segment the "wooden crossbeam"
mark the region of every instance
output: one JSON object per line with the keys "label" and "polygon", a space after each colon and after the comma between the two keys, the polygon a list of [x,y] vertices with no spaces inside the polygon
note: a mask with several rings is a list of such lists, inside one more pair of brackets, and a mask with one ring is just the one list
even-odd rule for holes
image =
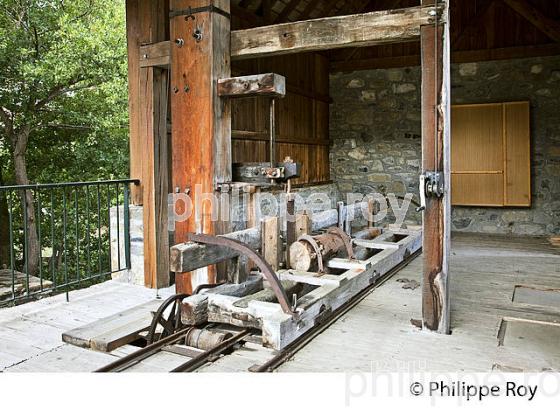
{"label": "wooden crossbeam", "polygon": [[261,74],[229,78],[218,80],[218,95],[221,97],[227,97],[232,98],[261,96],[276,97],[284,97],[286,93],[286,84],[285,77],[272,73]]}
{"label": "wooden crossbeam", "polygon": [[232,59],[243,59],[302,52],[317,51],[351,46],[364,47],[373,45],[417,40],[420,35],[420,26],[433,23],[433,18],[429,13],[434,11],[434,7],[413,7],[406,9],[383,11],[355,15],[330,17],[319,19],[235,31],[231,32],[231,51]]}
{"label": "wooden crossbeam", "polygon": [[[267,56],[350,47],[365,47],[373,45],[419,40],[420,34],[420,26],[433,23],[433,17],[429,14],[433,7],[413,7],[407,9],[391,10],[337,17],[333,17],[232,31],[231,36],[231,60],[237,60]],[[172,42],[166,41],[159,44],[146,45],[141,47],[141,56],[148,54],[147,58],[140,57],[144,66],[159,65],[171,54]],[[152,50],[157,50],[157,58],[150,58],[151,53],[155,55]]]}
{"label": "wooden crossbeam", "polygon": [[556,42],[560,42],[560,21],[552,19],[542,12],[537,8],[525,0],[501,0],[507,5],[549,37]]}

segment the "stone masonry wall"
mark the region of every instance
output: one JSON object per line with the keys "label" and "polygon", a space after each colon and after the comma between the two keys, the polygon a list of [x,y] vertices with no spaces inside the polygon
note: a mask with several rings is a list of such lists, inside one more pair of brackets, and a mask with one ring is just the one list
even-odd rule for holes
{"label": "stone masonry wall", "polygon": [[[332,179],[336,182],[341,195],[351,192],[369,193],[373,192],[403,194],[411,191],[417,201],[421,151],[420,84],[420,67],[411,67],[401,69],[373,70],[331,75],[330,93],[333,99],[330,118]],[[453,230],[461,231],[533,235],[560,234],[560,56],[452,65],[452,103],[480,103],[530,100],[531,106],[532,167],[532,207],[525,208],[453,207]],[[420,216],[411,206],[407,216],[409,220],[420,222]]]}

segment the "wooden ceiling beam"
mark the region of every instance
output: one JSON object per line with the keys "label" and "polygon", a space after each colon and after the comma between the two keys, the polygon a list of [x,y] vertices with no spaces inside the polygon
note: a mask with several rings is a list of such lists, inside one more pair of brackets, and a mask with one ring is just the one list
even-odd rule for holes
{"label": "wooden ceiling beam", "polygon": [[287,21],[287,18],[296,7],[300,1],[301,0],[291,0],[284,8],[280,13],[275,20],[275,24],[281,23]]}
{"label": "wooden ceiling beam", "polygon": [[[346,16],[339,16],[242,30],[233,31],[231,37],[232,59],[243,59],[312,51],[318,51],[353,46],[360,47],[417,40],[420,35],[420,27],[424,25],[433,24],[433,17],[429,15],[433,8],[429,7],[413,7],[405,9],[390,10]],[[335,33],[326,37],[325,33]]]}
{"label": "wooden ceiling beam", "polygon": [[495,0],[489,0],[484,2],[481,7],[477,10],[475,14],[467,23],[461,30],[456,31],[452,37],[451,42],[451,47],[455,46],[462,37],[474,29],[485,17],[495,3]]}
{"label": "wooden ceiling beam", "polygon": [[309,17],[312,11],[315,9],[319,2],[319,0],[311,0],[300,15],[298,20],[307,20]]}
{"label": "wooden ceiling beam", "polygon": [[527,1],[525,0],[501,0],[512,9],[528,21],[555,42],[560,43],[560,21],[553,19],[549,17]]}

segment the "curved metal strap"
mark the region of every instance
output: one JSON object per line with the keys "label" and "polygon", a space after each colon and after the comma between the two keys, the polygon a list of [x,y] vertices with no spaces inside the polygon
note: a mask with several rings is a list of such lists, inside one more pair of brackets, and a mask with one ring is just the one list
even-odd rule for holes
{"label": "curved metal strap", "polygon": [[355,259],[355,257],[352,246],[350,236],[340,228],[338,227],[332,227],[327,230],[327,234],[328,233],[338,236],[343,242],[346,248],[346,249],[349,259]]}
{"label": "curved metal strap", "polygon": [[319,272],[322,273],[324,272],[324,267],[322,255],[321,251],[318,244],[315,239],[311,236],[307,234],[302,234],[298,239],[298,241],[304,241],[308,243],[312,247],[316,254]]}
{"label": "curved metal strap", "polygon": [[187,240],[198,243],[219,246],[224,246],[234,250],[246,256],[255,263],[268,281],[283,311],[288,314],[292,315],[296,315],[290,304],[286,293],[272,267],[258,253],[246,244],[240,241],[221,236],[217,236],[202,234],[187,233]]}

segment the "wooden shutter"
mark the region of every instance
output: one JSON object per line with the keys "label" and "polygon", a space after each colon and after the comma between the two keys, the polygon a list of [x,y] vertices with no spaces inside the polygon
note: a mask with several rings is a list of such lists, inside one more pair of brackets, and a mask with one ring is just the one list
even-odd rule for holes
{"label": "wooden shutter", "polygon": [[529,106],[527,102],[518,103],[458,105],[452,107],[452,205],[487,206],[530,206],[530,161]]}

